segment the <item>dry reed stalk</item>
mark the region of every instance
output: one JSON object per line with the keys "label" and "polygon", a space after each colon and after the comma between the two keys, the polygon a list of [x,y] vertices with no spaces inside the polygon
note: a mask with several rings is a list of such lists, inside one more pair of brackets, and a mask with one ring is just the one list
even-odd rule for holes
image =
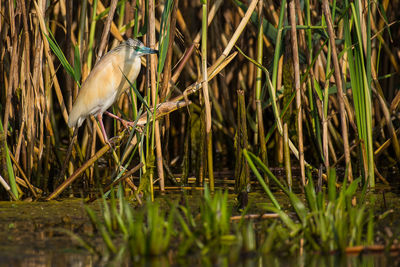
{"label": "dry reed stalk", "polygon": [[303,138],[303,127],[302,125],[303,121],[301,96],[300,77],[300,72],[298,50],[296,22],[295,1],[291,0],[289,3],[290,16],[291,32],[291,39],[293,58],[294,75],[295,81],[296,100],[297,120],[298,142],[298,146],[301,176],[302,185],[306,185],[305,176],[304,149]]}
{"label": "dry reed stalk", "polygon": [[279,16],[276,10],[275,9],[274,4],[272,0],[266,0],[266,2],[265,7],[266,5],[267,14],[269,13],[272,18],[273,23],[275,27],[277,27],[279,22]]}
{"label": "dry reed stalk", "polygon": [[202,9],[203,13],[202,18],[202,31],[201,54],[201,66],[202,80],[202,88],[204,100],[205,114],[205,138],[206,146],[207,164],[210,183],[210,189],[213,193],[214,189],[214,180],[213,165],[212,142],[212,130],[211,105],[210,101],[208,85],[208,81],[207,62],[208,62],[207,55],[207,49],[208,27],[207,0],[202,0]]}
{"label": "dry reed stalk", "polygon": [[67,179],[52,192],[46,199],[47,201],[51,200],[55,198],[60,194],[82,174],[88,168],[107,152],[110,148],[111,147],[107,144],[97,151],[95,155],[89,159],[86,163],[82,165]]}
{"label": "dry reed stalk", "polygon": [[287,183],[290,190],[292,189],[293,182],[292,173],[291,163],[290,156],[289,142],[288,125],[286,121],[283,126],[283,154],[285,167],[285,171]]}
{"label": "dry reed stalk", "polygon": [[[160,182],[161,191],[164,191],[164,176],[162,151],[161,142],[159,122],[155,121],[152,135],[153,135],[155,139],[156,159],[156,163],[157,167],[158,175]],[[158,92],[156,83],[157,83],[156,76],[157,72],[156,67],[156,55],[153,54],[148,56],[150,59],[149,66],[150,64],[150,75],[151,97],[154,108],[158,103]],[[149,1],[148,5],[149,13],[149,29],[148,33],[149,47],[155,49],[156,40],[155,35],[155,6],[153,1]],[[151,189],[153,186],[152,171],[150,177]],[[151,191],[152,200],[154,198],[153,191]],[[153,154],[153,151],[150,153]]]}
{"label": "dry reed stalk", "polygon": [[[276,144],[275,151],[276,159],[277,163],[281,166],[287,162],[284,163],[285,155],[284,140],[282,140],[286,137],[279,135],[279,131],[275,134]],[[277,75],[276,90],[282,90],[283,77],[284,73],[284,55],[281,55],[279,59],[278,64]],[[284,95],[284,94],[280,95],[283,99]],[[290,139],[288,135],[288,143]],[[289,157],[290,155],[290,148],[289,150]],[[285,134],[284,132],[283,135]],[[289,147],[289,142],[288,145]]]}
{"label": "dry reed stalk", "polygon": [[[393,99],[393,101],[389,109],[384,98],[384,94],[378,79],[377,70],[376,72],[375,64],[371,64],[371,70],[372,78],[377,91],[373,87],[372,89],[377,96],[378,97],[378,101],[382,110],[388,129],[390,135],[393,141],[392,144],[397,159],[400,159],[400,145],[390,116],[391,112],[397,107],[400,97],[400,90]],[[371,17],[372,28],[376,30],[374,21]],[[396,102],[397,104],[392,104]],[[366,46],[363,47],[366,49]],[[380,20],[380,22],[382,21],[384,20]]]}
{"label": "dry reed stalk", "polygon": [[369,252],[373,253],[374,252],[380,252],[387,251],[396,252],[400,251],[400,246],[398,245],[393,245],[388,248],[387,246],[383,245],[369,245],[365,246],[361,246],[347,247],[345,250],[346,253],[353,254],[358,254],[364,252],[368,253]]}
{"label": "dry reed stalk", "polygon": [[211,132],[211,111],[209,95],[208,84],[207,60],[207,29],[208,25],[207,20],[207,0],[202,0],[204,1],[203,6],[203,12],[202,35],[202,45],[201,43],[202,49],[201,48],[202,55],[201,53],[202,59],[201,69],[202,75],[202,89],[204,100],[205,111],[206,135],[210,134]]}
{"label": "dry reed stalk", "polygon": [[234,172],[235,180],[235,191],[238,193],[243,192],[241,191],[247,192],[247,188],[250,182],[250,172],[247,160],[245,158],[243,155],[243,149],[248,149],[248,139],[246,113],[246,107],[245,102],[244,91],[238,89],[237,93],[238,97],[237,120],[237,125],[235,137],[235,153],[236,157],[235,166],[235,174]]}
{"label": "dry reed stalk", "polygon": [[165,62],[163,74],[163,79],[161,85],[161,102],[165,101],[170,92],[170,87],[171,83],[170,83],[172,68],[172,60],[173,50],[174,40],[176,28],[176,23],[177,15],[179,0],[175,0],[177,1],[174,1],[171,15],[170,27],[168,48],[166,57]]}
{"label": "dry reed stalk", "polygon": [[[173,2],[172,12],[170,16],[169,42],[163,72],[163,79],[162,79],[160,95],[161,97],[161,102],[165,101],[169,97],[170,91],[170,87],[172,84],[170,80],[171,78],[172,67],[172,63],[173,47],[175,43],[176,20],[178,8],[179,0]],[[169,155],[168,151],[169,145],[170,121],[170,117],[167,115],[165,118],[165,129],[164,146],[164,150],[163,154],[165,155],[166,161],[170,162],[169,161]]]}
{"label": "dry reed stalk", "polygon": [[179,61],[179,65],[176,68],[174,73],[171,78],[172,85],[173,83],[174,85],[177,81],[183,69],[186,65],[189,60],[191,55],[192,55],[193,51],[195,48],[195,44],[193,43],[185,52],[184,54]]}
{"label": "dry reed stalk", "polygon": [[[207,19],[207,25],[210,26],[210,25],[213,20],[215,16],[217,11],[218,11],[221,6],[223,2],[223,0],[216,0],[211,7],[208,12]],[[199,43],[202,36],[201,35],[201,31],[200,29],[193,40],[193,43],[196,44],[198,44]]]}
{"label": "dry reed stalk", "polygon": [[[388,108],[385,100],[383,96],[373,88],[372,89],[372,90],[375,94],[376,95],[383,113],[385,121],[387,125],[388,130],[391,137],[392,143],[393,148],[397,159],[399,160],[400,158],[400,147],[396,132],[396,131],[392,122],[389,109]],[[380,88],[379,82],[374,78],[375,85],[379,88]]]}
{"label": "dry reed stalk", "polygon": [[35,190],[34,189],[32,185],[29,181],[28,177],[27,177],[22,169],[12,154],[13,153],[9,153],[11,159],[15,165],[19,172],[22,176],[24,181],[29,189],[33,195],[36,200],[38,197]]}
{"label": "dry reed stalk", "polygon": [[34,1],[34,5],[36,10],[36,14],[39,21],[41,31],[42,35],[42,39],[44,44],[46,58],[49,65],[50,72],[52,77],[53,77],[53,83],[56,94],[61,110],[65,123],[69,122],[68,121],[68,115],[61,90],[61,88],[58,81],[52,58],[51,59],[51,54],[48,41],[47,40],[45,35],[48,35],[47,28],[46,28],[42,12],[36,2],[37,1]]}
{"label": "dry reed stalk", "polygon": [[96,62],[98,62],[102,56],[105,50],[106,46],[106,45],[108,42],[110,30],[116,8],[118,1],[116,0],[111,0],[109,11],[103,30],[101,39],[96,60]]}
{"label": "dry reed stalk", "polygon": [[[233,126],[232,131],[236,126],[233,104],[234,104],[234,98],[230,93],[232,88],[229,87],[229,85],[236,76],[234,71],[228,71],[222,70],[218,80],[212,83],[215,88],[215,94],[214,94],[217,99],[212,101],[214,105],[214,109],[220,118],[221,123],[224,119],[222,115],[225,113],[225,117],[228,123]],[[213,47],[216,47],[216,49],[211,50],[211,61],[214,62],[217,60],[217,51],[221,51],[228,43],[226,36],[223,31],[223,29],[217,28],[218,23],[213,23],[216,32],[210,35],[213,36],[221,36],[221,39],[214,38],[210,38],[210,41],[214,43]],[[237,74],[242,76],[242,79],[239,78],[241,89],[247,91],[245,85],[245,78],[243,78],[242,69],[236,67],[232,65],[232,67],[240,72]],[[219,105],[218,100],[222,104]],[[220,110],[220,106],[224,110]]]}
{"label": "dry reed stalk", "polygon": [[[384,141],[386,142],[384,142],[380,145],[378,147],[374,152],[374,158],[377,159],[378,159],[379,156],[391,145],[392,139],[390,138],[386,140]],[[396,134],[398,134],[400,133],[400,129],[397,129],[396,132]]]}
{"label": "dry reed stalk", "polygon": [[[24,58],[22,63],[21,61],[21,83],[25,86],[26,97],[25,106],[22,108],[25,109],[26,115],[26,136],[28,148],[28,163],[26,172],[29,180],[30,180],[34,162],[34,146],[36,134],[37,130],[35,126],[35,102],[37,102],[38,94],[34,94],[31,82],[30,61],[30,44],[28,22],[26,10],[25,3],[24,1],[20,1],[20,8],[22,12],[23,29],[24,33],[23,37],[24,43],[24,47],[23,52]],[[39,136],[40,140],[43,142],[42,136]],[[41,158],[39,154],[38,158]],[[23,69],[25,71],[23,74]]]}
{"label": "dry reed stalk", "polygon": [[325,15],[331,47],[332,58],[334,66],[335,81],[337,88],[337,96],[338,100],[341,119],[341,124],[343,140],[344,151],[346,166],[348,169],[348,178],[351,182],[353,178],[351,162],[349,145],[348,136],[348,131],[346,115],[343,90],[341,74],[339,64],[336,48],[335,38],[335,34],[333,30],[332,20],[330,12],[329,4],[327,0],[323,0],[322,8]]}
{"label": "dry reed stalk", "polygon": [[[66,57],[69,62],[73,62],[73,57],[72,40],[71,42],[72,36],[73,12],[73,0],[65,0],[66,2],[66,28],[65,45]],[[64,71],[64,75],[66,80],[66,95],[68,111],[72,110],[73,100],[73,93],[74,83],[73,78]]]}
{"label": "dry reed stalk", "polygon": [[[252,1],[245,15],[242,19],[239,25],[232,36],[228,44],[225,48],[223,52],[217,60],[212,66],[208,68],[209,77],[208,80],[210,80],[224,68],[233,58],[238,52],[234,53],[230,56],[228,56],[244,28],[247,24],[257,4],[258,0],[252,0]],[[186,96],[195,92],[202,87],[201,82],[196,82],[185,89],[184,94],[173,99],[173,101],[177,101],[181,100]]]}
{"label": "dry reed stalk", "polygon": [[[114,22],[113,23],[111,18],[111,20],[110,31],[113,36],[119,41],[123,41],[123,38],[117,27]],[[96,13],[98,15],[106,10],[104,6],[100,0],[98,0],[98,3]],[[88,1],[92,6],[93,4],[93,0],[88,0]]]}
{"label": "dry reed stalk", "polygon": [[11,188],[2,176],[0,174],[0,183],[10,196],[12,200],[16,201],[18,200],[16,196],[12,193]]}
{"label": "dry reed stalk", "polygon": [[[325,115],[325,111],[323,110],[322,109],[322,114],[321,119],[322,117],[322,129],[323,127],[322,139],[323,149],[324,163],[326,170],[328,170],[330,165],[329,160],[329,150],[328,127],[328,119]],[[325,83],[325,87],[324,90],[325,94],[327,94],[329,87],[329,82]],[[324,105],[328,105],[328,103],[324,103]],[[329,97],[325,98],[328,99],[328,98]]]}
{"label": "dry reed stalk", "polygon": [[212,76],[214,71],[219,65],[221,63],[225,60],[234,46],[245,27],[250,19],[253,12],[256,6],[257,6],[258,0],[252,0],[244,16],[235,31],[230,40],[222,53],[215,63],[212,65],[211,70],[207,72],[211,74],[209,75]]}
{"label": "dry reed stalk", "polygon": [[14,85],[16,84],[16,79],[18,78],[16,74],[17,70],[16,69],[18,65],[17,62],[18,50],[17,33],[15,28],[14,11],[14,1],[9,1],[9,13],[10,29],[10,33],[12,40],[12,46],[10,47],[11,51],[11,59],[8,83],[6,94],[6,101],[4,110],[3,125],[4,132],[7,133],[9,119],[11,107],[11,97],[12,99]]}
{"label": "dry reed stalk", "polygon": [[192,40],[192,38],[185,20],[183,17],[183,16],[179,8],[177,11],[177,20],[179,27],[180,25],[180,30],[183,32],[184,36],[185,40],[186,38],[186,43],[193,43]]}
{"label": "dry reed stalk", "polygon": [[331,156],[333,162],[337,162],[338,160],[336,155],[336,151],[334,147],[333,147],[331,135],[330,137],[329,133],[328,131],[328,147],[330,155],[330,158]]}
{"label": "dry reed stalk", "polygon": [[[105,193],[112,189],[112,187],[113,187],[119,183],[123,182],[125,180],[130,177],[141,168],[142,168],[144,164],[142,163],[140,163],[127,172],[122,176],[116,180],[110,183],[110,184],[103,188],[101,192]],[[86,202],[86,203],[90,203],[94,201],[99,197],[101,198],[101,194],[100,196],[97,196],[95,195]]]}
{"label": "dry reed stalk", "polygon": [[[256,71],[255,94],[256,114],[257,114],[256,118],[256,122],[258,127],[258,131],[259,141],[261,149],[261,157],[263,162],[267,165],[267,151],[265,139],[264,127],[264,123],[261,99],[262,85],[262,69],[258,67]],[[263,30],[263,1],[259,1],[258,10],[258,18],[259,24],[257,34],[257,62],[262,66],[263,52],[263,35],[264,37]]]}
{"label": "dry reed stalk", "polygon": [[[237,54],[237,52],[234,52],[224,60],[222,62],[218,62],[218,67],[215,63],[210,67],[208,69],[209,74],[211,69],[212,70],[213,70],[212,74],[208,77],[208,82],[212,79],[228,65],[233,59]],[[183,99],[189,95],[194,93],[198,91],[202,87],[202,83],[198,81],[197,81],[186,88],[182,94],[172,99],[174,100],[171,101],[178,101]]]}
{"label": "dry reed stalk", "polygon": [[230,217],[230,221],[236,221],[244,219],[248,219],[252,220],[257,219],[264,219],[279,218],[279,215],[275,213],[267,213],[265,214],[252,214],[242,215],[232,216]]}
{"label": "dry reed stalk", "polygon": [[44,161],[43,166],[44,164],[44,172],[43,174],[41,183],[43,191],[47,192],[48,188],[47,187],[48,183],[50,166],[49,165],[50,161],[51,145],[51,139],[49,135],[46,135],[45,150]]}

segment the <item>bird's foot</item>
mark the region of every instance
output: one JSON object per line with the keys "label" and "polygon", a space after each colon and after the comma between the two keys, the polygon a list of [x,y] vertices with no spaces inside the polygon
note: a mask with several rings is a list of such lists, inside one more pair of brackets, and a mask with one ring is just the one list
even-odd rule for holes
{"label": "bird's foot", "polygon": [[120,122],[123,124],[123,128],[120,128],[121,133],[124,130],[122,129],[131,130],[129,129],[134,128],[137,132],[142,133],[144,128],[144,126],[143,125],[139,125],[135,122],[123,120],[123,121]]}
{"label": "bird's foot", "polygon": [[106,111],[105,110],[105,114],[115,119],[116,119],[121,122],[125,129],[128,129],[129,127],[133,127],[135,123],[130,121],[128,121],[110,112]]}
{"label": "bird's foot", "polygon": [[123,119],[120,120],[123,125],[125,129],[129,129],[130,127],[134,127],[135,123],[135,122],[128,121]]}

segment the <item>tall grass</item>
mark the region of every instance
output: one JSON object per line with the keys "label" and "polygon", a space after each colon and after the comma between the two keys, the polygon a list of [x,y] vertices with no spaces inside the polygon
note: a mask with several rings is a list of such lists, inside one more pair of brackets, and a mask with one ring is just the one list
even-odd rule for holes
{"label": "tall grass", "polygon": [[[355,201],[357,188],[362,178],[355,179],[349,186],[345,180],[337,195],[336,189],[336,173],[334,169],[330,169],[328,180],[328,186],[327,190],[317,192],[314,186],[313,179],[309,176],[308,183],[305,187],[305,197],[306,201],[303,202],[297,195],[289,190],[286,186],[281,184],[279,181],[262,162],[262,161],[253,154],[244,150],[245,157],[249,162],[251,166],[256,166],[262,169],[279,187],[288,197],[298,220],[294,219],[281,209],[272,193],[266,185],[263,188],[274,205],[264,207],[269,211],[276,212],[280,217],[283,223],[287,228],[287,237],[302,242],[300,250],[307,249],[314,251],[330,252],[335,251],[345,252],[350,247],[372,245],[374,241],[374,210],[367,211],[367,206],[365,202],[365,195],[359,196],[359,201]],[[281,240],[282,236],[274,235],[270,232],[264,247],[264,253],[272,250],[271,243],[273,239]],[[258,180],[263,184],[263,178],[262,180],[254,167]],[[282,229],[279,231],[286,231]]]}

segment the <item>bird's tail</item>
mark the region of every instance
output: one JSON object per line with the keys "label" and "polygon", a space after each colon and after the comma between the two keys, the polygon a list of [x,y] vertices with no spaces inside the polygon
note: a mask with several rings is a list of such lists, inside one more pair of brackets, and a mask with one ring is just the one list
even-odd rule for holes
{"label": "bird's tail", "polygon": [[70,128],[76,126],[80,127],[79,126],[81,125],[77,125],[78,121],[80,117],[79,112],[78,114],[78,110],[75,105],[74,107],[73,105],[73,107],[69,115],[68,120],[68,125]]}

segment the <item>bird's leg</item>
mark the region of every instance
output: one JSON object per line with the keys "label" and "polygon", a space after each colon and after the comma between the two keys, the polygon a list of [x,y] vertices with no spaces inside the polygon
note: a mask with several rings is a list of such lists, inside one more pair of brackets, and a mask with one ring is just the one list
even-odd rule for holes
{"label": "bird's leg", "polygon": [[57,181],[57,188],[61,182],[64,178],[70,157],[71,156],[74,143],[75,143],[78,132],[78,127],[76,126],[74,130],[72,138],[70,143],[65,157],[64,162],[61,168],[62,168]]}
{"label": "bird's leg", "polygon": [[111,117],[120,121],[127,130],[130,127],[128,126],[133,126],[134,124],[134,122],[132,122],[125,120],[114,114],[110,112],[106,111],[105,110],[105,114]]}
{"label": "bird's leg", "polygon": [[102,118],[102,114],[100,112],[98,115],[97,113],[97,118],[100,124],[101,129],[102,133],[105,143],[106,143],[112,148],[111,144],[109,140],[105,131],[105,130]]}

